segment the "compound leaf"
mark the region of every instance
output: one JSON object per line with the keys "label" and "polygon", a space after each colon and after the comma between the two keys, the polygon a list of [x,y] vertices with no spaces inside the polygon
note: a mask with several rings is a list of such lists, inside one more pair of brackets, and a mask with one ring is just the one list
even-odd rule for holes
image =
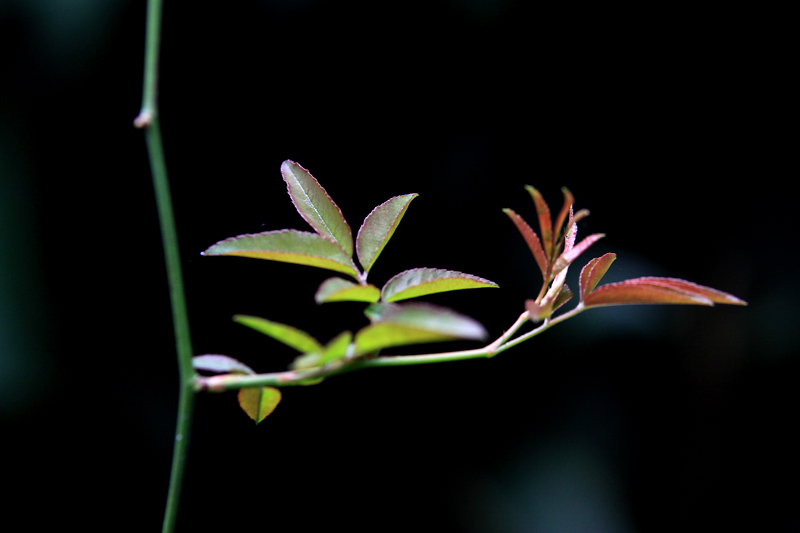
{"label": "compound leaf", "polygon": [[352,232],[341,211],[317,180],[305,169],[294,161],[287,160],[282,163],[281,172],[284,180],[287,184],[288,191],[293,203],[300,214],[314,229],[317,233],[334,241],[352,258],[353,252],[353,245]]}
{"label": "compound leaf", "polygon": [[256,373],[250,367],[231,357],[225,355],[215,354],[207,354],[193,357],[192,358],[192,365],[194,369],[218,373],[252,374]]}
{"label": "compound leaf", "polygon": [[267,416],[272,413],[282,398],[280,390],[272,387],[254,387],[252,388],[243,388],[239,390],[238,395],[239,404],[246,414],[258,424]]}
{"label": "compound leaf", "polygon": [[315,301],[319,304],[327,302],[342,301],[360,301],[374,303],[380,299],[380,290],[372,284],[361,285],[341,278],[333,277],[324,281],[319,287],[315,295]]}
{"label": "compound leaf", "polygon": [[307,333],[292,326],[267,320],[259,317],[244,315],[234,315],[233,320],[238,323],[244,325],[269,336],[301,352],[306,353],[322,351],[323,347],[317,340]]}
{"label": "compound leaf", "polygon": [[384,286],[381,291],[381,297],[384,302],[392,302],[430,294],[455,290],[492,287],[499,287],[494,282],[468,274],[441,269],[423,268],[418,268],[405,271],[391,278]]}
{"label": "compound leaf", "polygon": [[214,256],[242,256],[311,266],[332,270],[350,275],[358,279],[359,275],[353,262],[336,243],[327,238],[313,233],[288,229],[252,234],[246,234],[226,239],[215,244],[204,251],[201,255]]}
{"label": "compound leaf", "polygon": [[365,272],[369,272],[372,266],[395,231],[406,211],[410,202],[419,195],[415,193],[406,195],[394,197],[375,208],[365,219],[357,234],[356,243],[356,250],[359,260]]}

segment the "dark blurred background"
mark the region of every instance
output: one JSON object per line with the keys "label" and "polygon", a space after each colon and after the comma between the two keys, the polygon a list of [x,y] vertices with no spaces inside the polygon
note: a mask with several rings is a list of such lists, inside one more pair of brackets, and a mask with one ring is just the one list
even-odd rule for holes
{"label": "dark blurred background", "polygon": [[[535,224],[534,209],[522,185],[533,184],[557,207],[565,184],[591,213],[579,232],[608,234],[579,261],[570,279],[588,259],[612,250],[619,255],[605,281],[648,275],[677,276],[746,298],[750,307],[632,307],[592,310],[492,360],[368,371],[338,377],[315,387],[287,389],[276,412],[257,427],[238,409],[234,393],[199,396],[178,531],[216,531],[222,528],[307,531],[336,526],[346,531],[561,532],[642,532],[704,530],[798,531],[797,419],[799,359],[797,258],[789,168],[788,37],[777,12],[668,6],[627,8],[538,5],[514,0],[387,2],[246,0],[229,4],[165,2],[160,108],[185,273],[195,353],[229,353],[261,371],[283,370],[295,355],[286,347],[230,321],[234,313],[253,314],[299,326],[323,340],[366,323],[360,303],[314,305],[313,292],[331,273],[306,267],[237,258],[201,258],[200,252],[220,239],[247,232],[308,227],[291,206],[278,168],[289,158],[310,169],[340,206],[355,232],[372,208],[395,194],[420,193],[370,276],[379,285],[402,269],[424,266],[459,270],[497,281],[501,290],[464,291],[427,298],[480,319],[495,337],[511,324],[541,284],[535,262],[502,209],[509,206]],[[142,133],[131,126],[141,101],[145,5],[144,0],[0,0],[0,418],[7,516],[25,513],[31,527],[79,524],[81,531],[158,531],[168,483],[177,399],[177,370],[160,236]],[[466,342],[435,349],[478,347]]]}

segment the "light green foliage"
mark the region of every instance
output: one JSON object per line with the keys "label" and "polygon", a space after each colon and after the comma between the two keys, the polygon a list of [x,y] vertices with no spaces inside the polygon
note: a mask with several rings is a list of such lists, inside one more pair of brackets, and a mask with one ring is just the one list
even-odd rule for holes
{"label": "light green foliage", "polygon": [[258,424],[274,411],[280,401],[282,396],[280,390],[272,387],[255,387],[251,388],[243,388],[239,390],[238,397],[239,404],[246,414]]}

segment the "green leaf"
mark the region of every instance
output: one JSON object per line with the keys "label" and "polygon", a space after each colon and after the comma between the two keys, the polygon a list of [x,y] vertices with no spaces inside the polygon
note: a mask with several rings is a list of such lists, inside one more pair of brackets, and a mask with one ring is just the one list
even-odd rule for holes
{"label": "green leaf", "polygon": [[192,357],[192,365],[194,369],[218,373],[255,374],[255,371],[248,366],[233,358],[225,355],[213,354],[206,354],[204,355]]}
{"label": "green leaf", "polygon": [[315,301],[319,304],[327,302],[342,301],[358,301],[374,303],[380,299],[380,290],[372,284],[361,285],[341,278],[333,277],[324,281],[318,289],[315,295]]}
{"label": "green leaf", "polygon": [[347,256],[335,242],[316,234],[290,229],[243,235],[226,239],[215,244],[201,254],[209,256],[242,256],[312,266],[344,273],[359,279],[359,274],[351,258]]}
{"label": "green leaf", "polygon": [[607,253],[600,257],[593,259],[586,264],[581,271],[580,276],[580,301],[584,301],[587,295],[591,293],[605,274],[610,266],[616,258],[616,254],[612,253]]}
{"label": "green leaf", "polygon": [[336,242],[351,258],[353,254],[353,245],[352,232],[341,211],[314,177],[305,169],[294,161],[286,160],[281,166],[281,172],[284,180],[287,184],[289,194],[298,212],[314,229],[318,233]]}
{"label": "green leaf", "polygon": [[246,414],[258,424],[267,416],[272,413],[282,398],[280,390],[272,387],[255,387],[253,388],[243,388],[239,390],[238,395],[239,404]]}
{"label": "green leaf", "polygon": [[365,272],[369,272],[372,266],[395,231],[406,211],[410,202],[419,195],[415,193],[406,195],[394,197],[377,207],[367,216],[358,232],[356,242],[356,249],[359,260]]}
{"label": "green leaf", "polygon": [[319,342],[307,333],[292,326],[267,320],[259,317],[243,315],[234,315],[233,320],[238,323],[244,325],[271,337],[303,353],[308,353],[322,351],[323,348]]}
{"label": "green leaf", "polygon": [[488,335],[482,325],[473,319],[447,308],[420,303],[402,305],[394,304],[375,304],[369,307],[367,313],[374,322],[360,330],[356,335],[355,341],[356,347],[355,356],[394,346],[461,339],[476,340],[484,340]]}
{"label": "green leaf", "polygon": [[296,358],[291,365],[291,369],[298,370],[308,369],[325,365],[326,364],[345,357],[353,338],[351,331],[345,331],[333,339],[326,345],[322,351],[302,355]]}
{"label": "green leaf", "polygon": [[497,284],[491,281],[468,274],[441,269],[423,268],[418,268],[405,271],[391,278],[384,286],[381,291],[381,299],[386,302],[392,302],[430,294],[455,290],[492,287],[497,288]]}

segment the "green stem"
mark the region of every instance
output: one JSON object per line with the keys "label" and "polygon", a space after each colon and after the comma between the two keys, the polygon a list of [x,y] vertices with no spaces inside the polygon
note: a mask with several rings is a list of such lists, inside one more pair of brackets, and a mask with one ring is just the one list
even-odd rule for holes
{"label": "green stem", "polygon": [[174,532],[186,462],[194,403],[194,382],[196,375],[191,363],[192,349],[177,235],[158,114],[157,98],[158,64],[162,14],[162,0],[148,0],[147,11],[144,78],[142,107],[134,122],[135,126],[144,130],[160,224],[169,286],[180,381],[179,405],[170,481],[162,532],[169,533]]}
{"label": "green stem", "polygon": [[585,309],[581,303],[576,308],[553,319],[547,319],[539,327],[512,340],[507,340],[528,320],[528,312],[522,313],[513,326],[494,342],[483,348],[460,351],[415,355],[385,356],[362,360],[337,368],[329,369],[325,368],[301,371],[289,371],[250,375],[226,374],[207,377],[197,376],[195,383],[196,389],[216,392],[247,387],[259,387],[268,386],[279,387],[299,385],[306,380],[317,378],[324,378],[343,373],[369,368],[404,366],[492,357],[544,332],[551,327],[581,312]]}

